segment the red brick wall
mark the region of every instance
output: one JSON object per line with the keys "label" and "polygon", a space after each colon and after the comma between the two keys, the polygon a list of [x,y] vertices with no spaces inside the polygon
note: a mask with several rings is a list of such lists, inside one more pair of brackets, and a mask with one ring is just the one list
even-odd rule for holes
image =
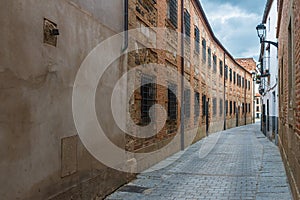
{"label": "red brick wall", "polygon": [[[279,87],[280,101],[279,110],[280,114],[279,121],[279,144],[283,158],[284,158],[286,168],[292,188],[294,199],[300,199],[299,191],[300,185],[300,29],[300,0],[281,0],[279,3],[279,27],[278,32],[279,50],[278,54],[279,64],[279,80],[280,84]],[[289,27],[290,22],[292,27],[292,46],[291,50],[293,59],[289,59],[289,41],[288,37],[289,33]],[[293,105],[289,106],[289,93],[292,92]],[[292,82],[294,89],[288,85],[288,80],[292,80],[294,75],[294,81]],[[294,73],[290,73],[289,68],[289,62],[291,62]]]}
{"label": "red brick wall", "polygon": [[[206,95],[210,99],[209,116],[210,127],[208,132],[212,133],[218,131],[223,130],[223,123],[224,115],[219,115],[219,99],[223,98],[224,84],[224,71],[222,76],[219,75],[219,60],[224,61],[224,50],[218,44],[210,33],[207,24],[204,23],[204,19],[194,0],[185,2],[185,7],[189,12],[191,16],[191,39],[189,45],[186,41],[185,48],[185,60],[190,62],[189,66],[185,64],[185,76],[189,81],[191,86],[190,91],[190,107],[191,109],[190,118],[185,120],[185,126],[186,130],[198,129],[197,140],[205,136],[205,117],[202,116],[202,103],[201,99],[202,95]],[[148,26],[166,27],[180,33],[181,22],[180,9],[181,0],[178,0],[178,28],[172,27],[167,19],[167,0],[155,1],[158,3],[152,5],[154,9],[149,12],[143,9],[137,0],[131,0],[130,5],[129,20],[130,30],[138,27],[138,20]],[[230,55],[226,55],[226,64],[236,72],[250,81],[250,89],[246,89],[233,84],[228,78],[226,82],[226,98],[230,101],[250,104],[250,112],[243,114],[241,107],[240,112],[239,125],[245,125],[245,118],[247,123],[251,123],[252,115],[252,81],[251,74],[243,68],[238,65],[235,60],[232,60]],[[154,137],[147,139],[128,138],[128,149],[135,151],[140,151],[147,148],[155,143],[164,143],[170,140],[177,132],[169,134],[168,130],[170,127],[168,122],[165,127]],[[156,56],[151,57],[148,62],[156,62],[163,65],[173,66],[180,74],[181,71],[181,60],[180,55],[174,58],[171,52],[154,50]],[[213,58],[213,54],[217,54],[217,71],[213,73],[213,65],[209,66],[207,61],[205,62],[202,61],[202,50],[201,41],[204,37],[207,42],[207,49],[209,46],[212,50],[211,60]],[[158,34],[157,39],[157,45],[163,46],[166,49],[172,49],[179,54],[180,50],[180,40],[176,37],[171,40],[172,36],[162,37]],[[140,119],[140,90],[136,90],[132,100],[134,103],[131,107],[131,115],[134,121],[138,124]],[[167,109],[168,101],[167,92],[167,88],[159,86],[157,88],[157,103]],[[194,91],[200,92],[200,112],[199,123],[195,122],[194,117]],[[200,32],[200,51],[198,56],[195,52],[194,22],[197,21]],[[137,58],[144,57],[145,54],[142,50],[138,54],[144,54],[137,56],[136,52],[131,52],[129,56],[129,62],[130,68],[140,65],[135,62]],[[227,124],[227,128],[236,127],[236,118],[234,113],[226,115]],[[212,99],[217,97],[217,115],[213,117]],[[160,73],[157,78],[167,82],[169,77]],[[179,99],[180,97],[180,81],[178,80],[177,85]],[[177,125],[179,124],[180,114],[180,105],[178,105],[178,116]],[[142,16],[137,11],[136,6],[144,11]],[[136,82],[139,82],[140,77],[136,75]],[[149,22],[149,19],[153,19],[156,23]],[[152,3],[151,1],[145,0],[144,2]],[[198,69],[199,74],[195,73]],[[223,107],[223,113],[226,111]],[[129,45],[136,45],[132,43]]]}

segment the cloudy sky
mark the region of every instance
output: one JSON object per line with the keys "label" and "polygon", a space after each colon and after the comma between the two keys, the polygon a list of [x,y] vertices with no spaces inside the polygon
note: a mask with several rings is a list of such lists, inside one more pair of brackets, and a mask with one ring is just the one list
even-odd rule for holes
{"label": "cloudy sky", "polygon": [[244,57],[253,57],[257,60],[259,52],[259,40],[257,36],[256,29],[256,25],[261,22],[266,0],[200,0],[201,3],[212,28],[216,36],[222,43],[225,47],[232,55],[232,56],[237,58]]}

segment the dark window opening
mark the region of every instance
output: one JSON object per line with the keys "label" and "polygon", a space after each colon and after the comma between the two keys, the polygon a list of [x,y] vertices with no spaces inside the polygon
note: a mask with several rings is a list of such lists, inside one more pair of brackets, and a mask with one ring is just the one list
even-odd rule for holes
{"label": "dark window opening", "polygon": [[235,101],[233,105],[234,113],[235,115],[236,113],[236,103]]}
{"label": "dark window opening", "polygon": [[212,49],[208,48],[208,67],[211,67],[211,50]]}
{"label": "dark window opening", "polygon": [[206,116],[206,95],[203,95],[202,98],[202,116]]}
{"label": "dark window opening", "polygon": [[220,99],[220,103],[219,107],[220,111],[220,116],[224,115],[223,114],[223,99]]}
{"label": "dark window opening", "polygon": [[217,114],[217,99],[215,98],[213,98],[213,116],[216,116]]}
{"label": "dark window opening", "polygon": [[196,120],[197,120],[200,114],[200,94],[197,92],[195,92],[194,101],[195,99],[194,105],[195,119]]}
{"label": "dark window opening", "polygon": [[191,18],[189,13],[186,9],[184,12],[184,17],[185,31],[186,39],[188,39],[189,41],[191,29],[191,22],[190,24]]}
{"label": "dark window opening", "polygon": [[190,89],[185,89],[184,92],[184,113],[186,118],[190,118]]}
{"label": "dark window opening", "polygon": [[226,115],[228,115],[228,99],[227,101],[226,99],[225,104]]}
{"label": "dark window opening", "polygon": [[172,24],[173,25],[177,28],[178,26],[178,1],[176,0],[168,0],[168,13],[167,11],[168,18]]}
{"label": "dark window opening", "polygon": [[236,72],[233,72],[233,81],[235,85],[236,83]]}
{"label": "dark window opening", "polygon": [[225,70],[224,68],[225,72],[224,73],[226,81],[228,78],[228,67],[229,66],[225,65]]}
{"label": "dark window opening", "polygon": [[153,113],[150,113],[150,108],[155,104],[156,100],[156,87],[154,82],[154,78],[150,76],[144,75],[143,75],[141,80],[142,84],[141,89],[141,121],[143,125],[146,125],[150,123],[151,121],[150,114],[152,114],[152,118],[153,117],[156,115]]}
{"label": "dark window opening", "polygon": [[217,68],[217,56],[215,55],[213,55],[213,72],[215,72],[216,74]]}
{"label": "dark window opening", "polygon": [[206,41],[204,38],[202,41],[202,58],[203,62],[206,62]]}
{"label": "dark window opening", "polygon": [[196,53],[199,53],[200,51],[200,32],[198,27],[196,25],[195,27],[195,49]]}
{"label": "dark window opening", "polygon": [[176,96],[177,90],[177,86],[174,84],[169,84],[168,89],[168,116],[169,120],[176,120],[177,118],[177,100]]}
{"label": "dark window opening", "polygon": [[220,70],[219,68],[220,71],[220,75],[223,76],[223,61],[220,60],[219,65]]}

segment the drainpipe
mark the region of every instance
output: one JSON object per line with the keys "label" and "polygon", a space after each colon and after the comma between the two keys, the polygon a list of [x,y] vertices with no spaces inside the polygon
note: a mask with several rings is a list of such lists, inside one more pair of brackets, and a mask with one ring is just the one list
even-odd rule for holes
{"label": "drainpipe", "polygon": [[122,51],[124,52],[128,47],[128,23],[129,25],[128,20],[129,20],[128,17],[128,6],[129,8],[128,4],[129,5],[128,1],[130,0],[124,0],[124,42]]}
{"label": "drainpipe", "polygon": [[181,150],[184,150],[185,146],[184,145],[184,127],[185,129],[184,120],[184,0],[182,0],[181,3],[181,110],[180,108],[181,115],[180,119],[181,119],[180,127],[181,141]]}
{"label": "drainpipe", "polygon": [[253,109],[252,113],[253,115],[253,123],[255,123],[255,118],[256,118],[255,114],[255,110],[256,106],[255,105],[256,103],[255,94],[256,96],[255,91],[255,86],[256,84],[255,77],[252,77],[252,82],[253,80],[252,84],[253,82],[252,86],[253,84],[252,88],[253,86],[253,107],[252,105]]}
{"label": "drainpipe", "polygon": [[246,101],[247,103],[246,97],[247,89],[247,85],[249,85],[245,83],[247,83],[246,75],[246,71],[244,71],[244,109],[243,107],[244,111],[245,125],[247,125],[247,109],[248,109],[247,105]]}
{"label": "drainpipe", "polygon": [[224,124],[223,129],[226,130],[226,117],[227,113],[226,106],[226,83],[225,72],[226,62],[225,58],[226,60],[226,55],[224,51],[224,59],[223,57],[224,61],[223,63],[224,71],[223,75],[224,81],[224,92],[223,96],[224,102],[224,110],[223,108],[224,112]]}

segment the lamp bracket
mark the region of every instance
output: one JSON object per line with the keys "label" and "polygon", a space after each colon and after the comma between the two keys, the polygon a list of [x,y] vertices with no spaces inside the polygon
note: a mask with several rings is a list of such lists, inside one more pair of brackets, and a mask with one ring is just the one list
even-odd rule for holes
{"label": "lamp bracket", "polygon": [[265,40],[261,40],[261,43],[265,43],[273,45],[277,48],[278,48],[278,42],[267,41]]}

